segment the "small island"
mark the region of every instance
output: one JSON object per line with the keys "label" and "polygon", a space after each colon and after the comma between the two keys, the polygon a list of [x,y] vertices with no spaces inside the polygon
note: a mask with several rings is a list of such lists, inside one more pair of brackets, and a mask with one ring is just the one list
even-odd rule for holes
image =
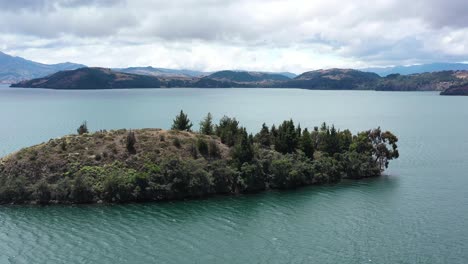
{"label": "small island", "polygon": [[121,130],[89,132],[86,122],[79,127],[76,134],[50,140],[44,143],[23,149],[0,159],[0,204],[18,204],[27,203],[40,204],[61,203],[66,204],[89,203],[116,203],[158,201],[197,198],[215,195],[228,195],[259,192],[270,189],[291,189],[308,185],[336,183],[344,179],[359,179],[378,176],[388,167],[390,161],[398,157],[397,137],[390,132],[383,132],[379,127],[353,135],[348,129],[342,131],[324,123],[319,127],[302,129],[291,120],[287,120],[276,126],[261,125],[261,129],[256,135],[250,134],[235,118],[223,117],[215,126],[209,113],[201,123],[198,132],[191,131],[193,126],[186,114],[182,111],[174,120],[171,130],[153,129]]}

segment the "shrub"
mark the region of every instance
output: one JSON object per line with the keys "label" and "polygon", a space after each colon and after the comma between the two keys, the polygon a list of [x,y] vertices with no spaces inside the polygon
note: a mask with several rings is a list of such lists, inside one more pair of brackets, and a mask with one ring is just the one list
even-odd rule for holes
{"label": "shrub", "polygon": [[77,133],[80,135],[82,135],[86,133],[89,133],[87,125],[87,123],[85,120],[79,127],[77,130]]}
{"label": "shrub", "polygon": [[179,138],[177,137],[173,139],[173,145],[178,148],[182,147],[181,146],[181,142]]}
{"label": "shrub", "polygon": [[131,154],[135,154],[136,152],[135,146],[136,142],[135,132],[134,134],[134,132],[130,130],[126,138],[126,147],[127,151]]}
{"label": "shrub", "polygon": [[239,189],[243,192],[255,192],[263,190],[266,188],[265,178],[262,170],[260,164],[256,163],[253,164],[243,163],[240,169],[240,177],[238,183]]}
{"label": "shrub", "polygon": [[202,138],[198,138],[197,141],[197,148],[199,152],[203,155],[208,155],[209,151],[209,148],[207,143],[205,139]]}
{"label": "shrub", "polygon": [[237,180],[238,176],[238,171],[229,166],[225,161],[219,160],[210,164],[209,169],[212,175],[214,187],[217,193],[231,193],[235,192],[234,184]]}
{"label": "shrub", "polygon": [[211,140],[210,139],[208,148],[209,152],[209,156],[213,158],[218,158],[222,155],[221,154],[220,150],[215,140]]}

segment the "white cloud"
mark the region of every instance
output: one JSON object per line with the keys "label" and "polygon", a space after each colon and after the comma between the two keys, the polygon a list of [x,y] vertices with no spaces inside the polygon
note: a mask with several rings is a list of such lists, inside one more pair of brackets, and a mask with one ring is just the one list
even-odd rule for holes
{"label": "white cloud", "polygon": [[414,0],[410,2],[402,0],[352,0],[348,1],[328,0],[280,0],[274,1],[252,0],[225,1],[207,0],[152,1],[148,0],[105,0],[6,1],[0,0],[0,42],[4,51],[47,63],[66,61],[72,61],[97,66],[119,67],[145,65],[161,67],[188,68],[203,70],[241,69],[300,72],[318,68],[379,66],[437,61],[467,61],[468,20],[464,19],[468,9],[465,0]]}

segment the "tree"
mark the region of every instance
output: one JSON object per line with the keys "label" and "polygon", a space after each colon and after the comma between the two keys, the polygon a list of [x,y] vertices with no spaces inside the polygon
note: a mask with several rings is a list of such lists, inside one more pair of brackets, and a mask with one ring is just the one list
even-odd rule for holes
{"label": "tree", "polygon": [[399,153],[397,147],[398,138],[389,131],[383,132],[381,131],[380,126],[379,128],[359,133],[357,136],[353,137],[353,141],[350,146],[350,150],[359,153],[365,153],[372,156],[375,164],[377,164],[381,171],[387,168],[390,160],[395,159],[399,157]]}
{"label": "tree", "polygon": [[284,154],[289,153],[294,153],[299,143],[299,139],[297,133],[298,132],[295,127],[294,122],[291,120],[287,121],[285,121],[278,127],[277,134],[278,134],[275,141],[275,150]]}
{"label": "tree", "polygon": [[325,151],[331,156],[332,156],[336,153],[339,153],[340,151],[340,144],[338,136],[338,133],[334,126],[332,125],[331,129],[327,129],[326,138],[326,146]]}
{"label": "tree", "polygon": [[305,156],[311,159],[313,159],[314,151],[314,146],[313,144],[311,135],[307,128],[305,128],[302,133],[300,145],[301,150],[304,152]]}
{"label": "tree", "polygon": [[77,130],[77,133],[80,135],[82,135],[86,133],[89,133],[87,126],[87,122],[85,120],[79,127]]}
{"label": "tree", "polygon": [[200,133],[202,134],[209,135],[213,135],[214,133],[214,126],[212,122],[212,117],[211,113],[208,113],[204,120],[200,122]]}
{"label": "tree", "polygon": [[233,159],[236,161],[238,165],[243,165],[241,164],[246,163],[251,162],[254,156],[254,151],[253,146],[250,141],[248,137],[248,135],[245,129],[246,128],[244,128],[241,135],[240,136],[239,142],[234,146],[232,154]]}
{"label": "tree", "polygon": [[371,140],[373,147],[373,155],[382,172],[386,168],[388,168],[389,161],[395,158],[399,158],[399,154],[396,143],[398,142],[398,138],[389,131],[383,132],[381,130],[379,126],[377,129],[374,129],[369,132],[369,137]]}
{"label": "tree", "polygon": [[193,125],[186,114],[181,109],[179,116],[178,114],[174,120],[173,119],[173,124],[171,128],[173,130],[187,131],[191,131],[191,128]]}
{"label": "tree", "polygon": [[136,153],[135,145],[136,141],[135,133],[134,132],[130,130],[127,136],[126,141],[126,147],[129,153],[134,154]]}
{"label": "tree", "polygon": [[235,145],[237,143],[239,135],[242,131],[242,128],[239,128],[239,122],[234,118],[230,118],[226,116],[220,119],[219,124],[220,125],[217,125],[215,129],[216,135],[220,137],[222,143],[223,143],[231,147]]}
{"label": "tree", "polygon": [[270,148],[271,142],[271,137],[270,132],[268,126],[267,127],[265,123],[263,123],[261,131],[256,135],[256,141],[263,147]]}

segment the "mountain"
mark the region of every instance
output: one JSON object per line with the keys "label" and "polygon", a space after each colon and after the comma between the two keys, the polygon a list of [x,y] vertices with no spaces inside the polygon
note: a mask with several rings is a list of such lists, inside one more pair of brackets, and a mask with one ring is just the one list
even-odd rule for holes
{"label": "mountain", "polygon": [[128,88],[132,87],[139,88],[156,88],[161,87],[162,81],[156,77],[116,72],[109,69],[101,68],[81,68],[76,70],[62,71],[49,76],[28,81],[24,81],[11,85],[11,87],[47,88],[56,89],[105,89]]}
{"label": "mountain", "polygon": [[210,73],[205,72],[189,70],[181,69],[183,70],[172,69],[160,68],[156,68],[149,66],[147,67],[136,67],[122,68],[118,68],[112,69],[115,71],[136,74],[153,76],[160,77],[183,77],[187,78],[204,76]]}
{"label": "mountain", "polygon": [[349,69],[331,69],[306,72],[293,79],[280,75],[254,72],[222,71],[201,78],[193,77],[182,77],[154,76],[134,74],[114,71],[110,69],[100,68],[81,68],[76,70],[62,71],[48,76],[14,84],[10,87],[46,88],[57,89],[108,89],[131,88],[157,88],[164,87],[169,88],[182,87],[215,88],[247,87],[268,88],[297,88],[317,90],[366,90],[389,91],[444,91],[450,88],[468,84],[468,71],[447,71],[407,75],[393,74],[383,78],[376,74]]}
{"label": "mountain", "polygon": [[266,72],[269,73],[273,73],[285,76],[291,79],[295,78],[296,76],[297,78],[297,74],[289,72]]}
{"label": "mountain", "polygon": [[110,89],[133,88],[188,87],[218,88],[241,87],[246,87],[245,85],[227,81],[222,81],[206,78],[199,78],[163,77],[159,77],[119,72],[104,68],[82,68],[74,70],[63,71],[44,77],[12,84],[11,87],[38,88],[61,89]]}
{"label": "mountain", "polygon": [[380,67],[360,69],[363,71],[376,73],[382,76],[386,76],[390,74],[397,74],[406,75],[420,73],[430,72],[447,71],[468,70],[468,64],[464,63],[433,63],[429,64],[425,64],[406,66],[384,67],[378,68]]}
{"label": "mountain", "polygon": [[375,73],[371,73],[350,69],[329,69],[325,70],[319,70],[306,72],[296,77],[292,80],[279,84],[285,87],[310,89],[322,89],[343,90],[372,89],[372,87],[381,77]]}
{"label": "mountain", "polygon": [[66,63],[52,64],[44,64],[32,61],[19,57],[14,57],[6,54],[0,51],[0,83],[13,83],[34,78],[43,77],[56,72],[66,70],[71,70],[83,67],[85,67],[84,65],[67,62]]}
{"label": "mountain", "polygon": [[242,71],[237,71],[225,70],[223,71],[219,71],[209,75],[205,77],[211,79],[221,81],[228,81],[240,83],[258,83],[267,82],[282,81],[286,81],[290,80],[290,78],[281,74],[271,73],[258,72]]}
{"label": "mountain", "polygon": [[392,74],[380,79],[376,85],[374,90],[383,91],[442,91],[452,86],[460,85],[468,81],[468,71],[440,71],[442,72],[437,72],[414,74],[408,75]]}

